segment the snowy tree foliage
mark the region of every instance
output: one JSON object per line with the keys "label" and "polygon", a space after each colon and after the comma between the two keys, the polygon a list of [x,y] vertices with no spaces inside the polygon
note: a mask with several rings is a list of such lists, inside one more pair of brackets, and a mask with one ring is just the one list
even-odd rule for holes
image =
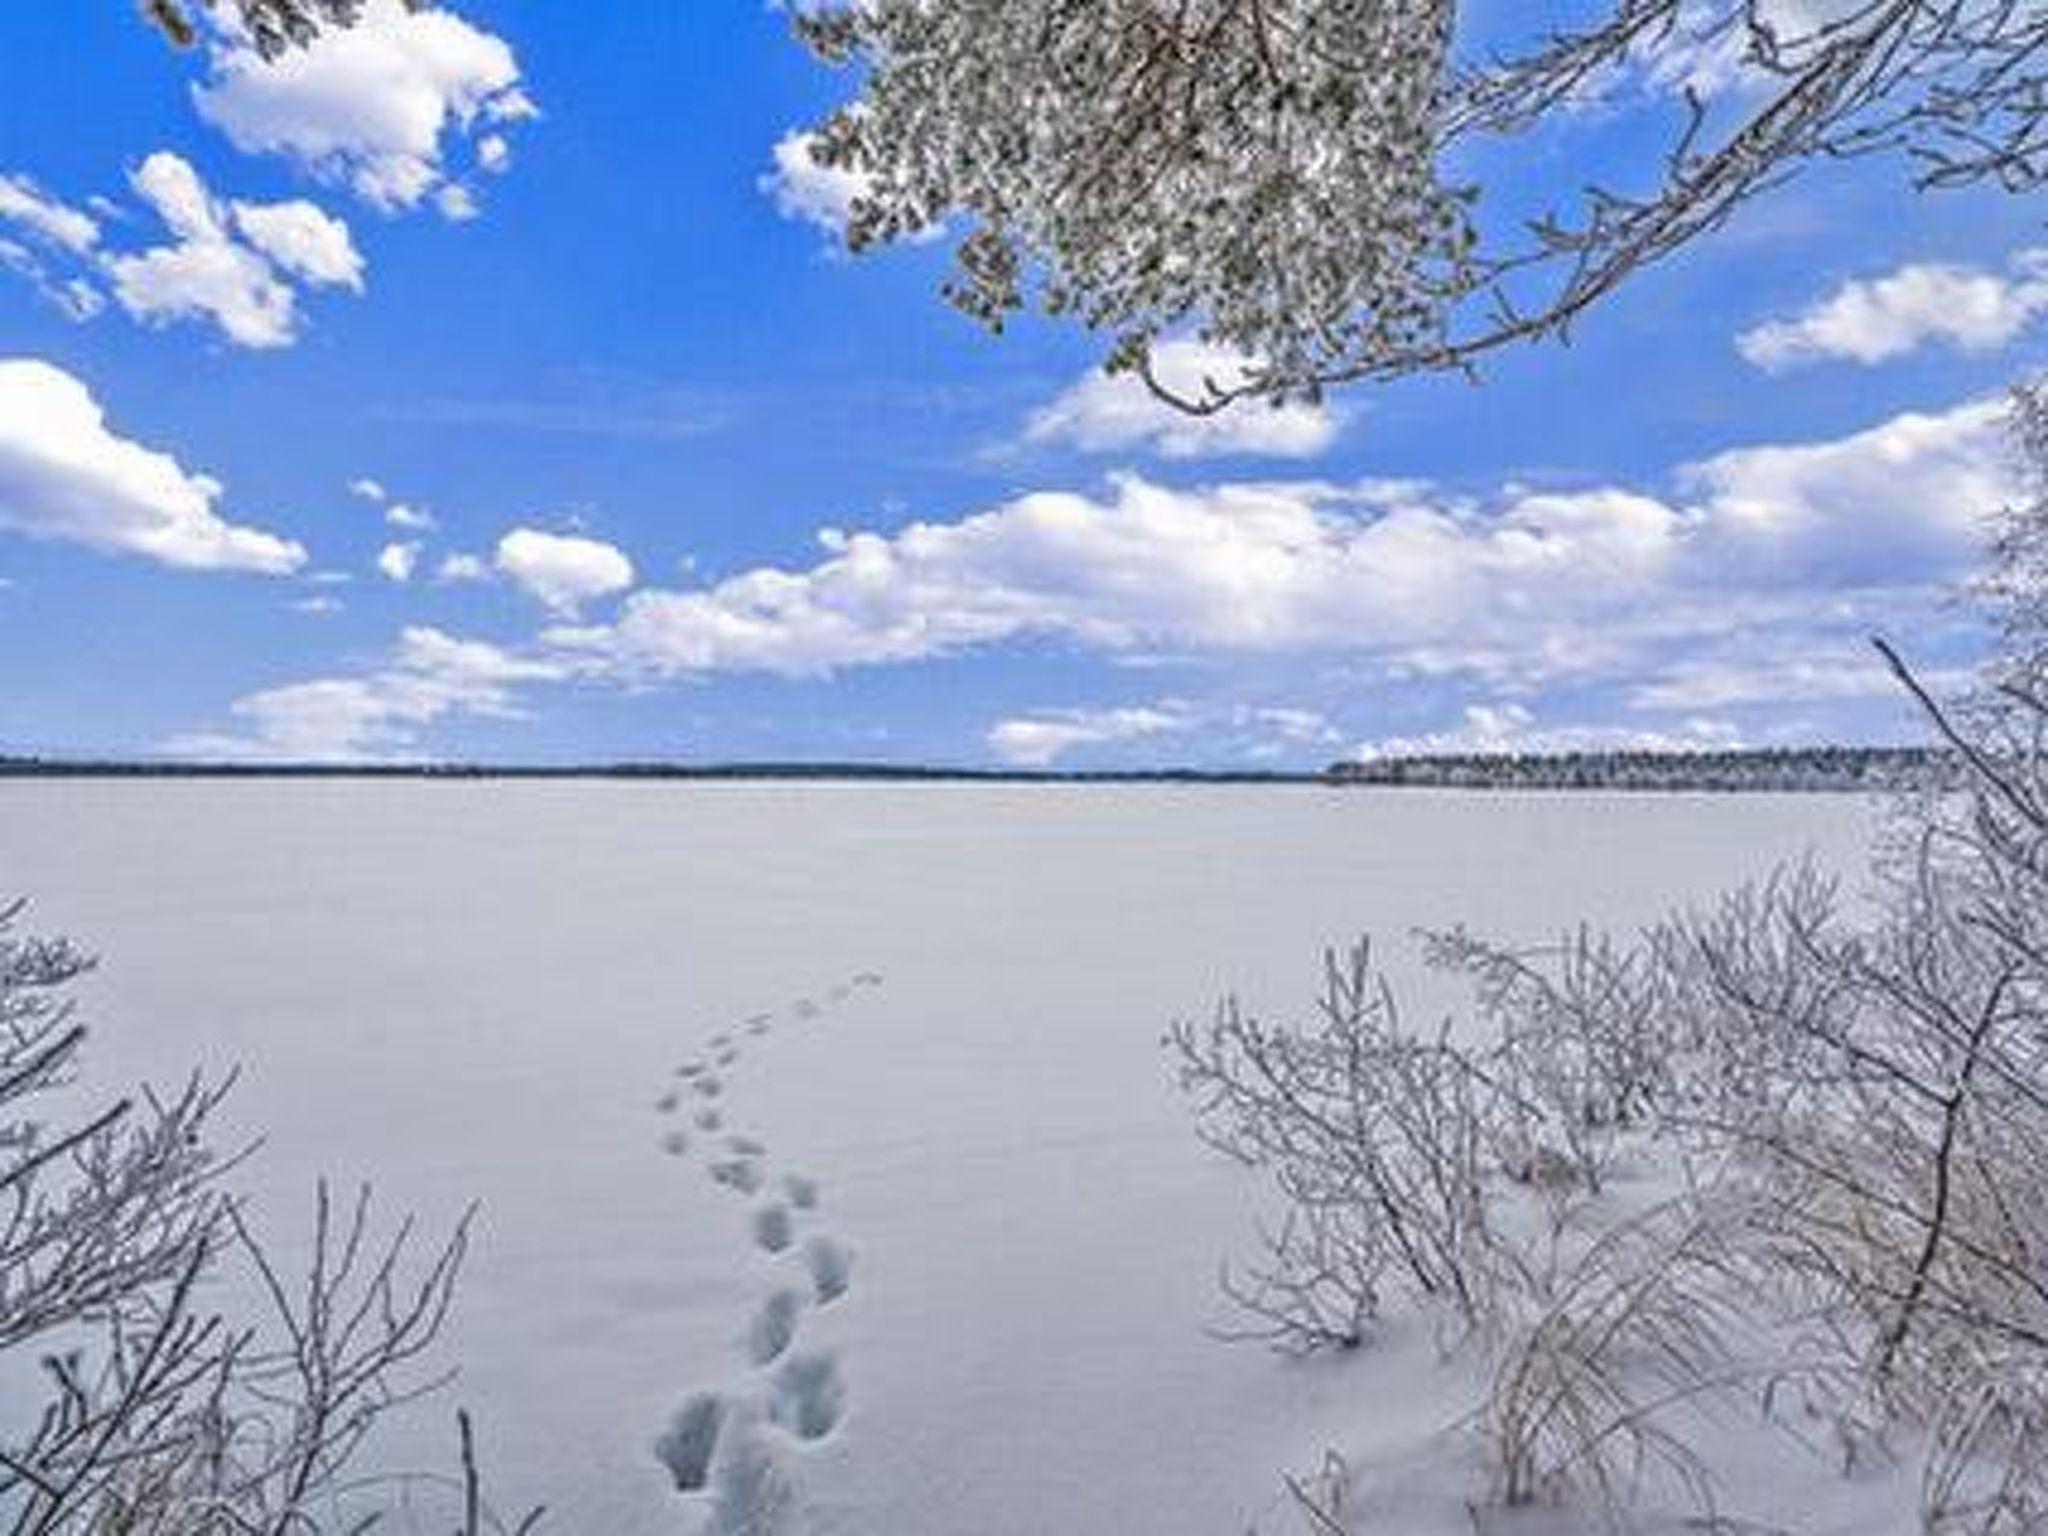
{"label": "snowy tree foliage", "polygon": [[[1814,159],[1889,149],[1909,153],[1924,186],[1996,181],[2017,190],[2040,180],[2048,6],[2019,0],[1602,0],[1569,29],[1543,35],[1489,36],[1500,15],[1440,0],[856,0],[803,11],[798,32],[821,57],[858,71],[858,95],[818,130],[816,157],[862,178],[847,237],[858,250],[955,218],[965,228],[948,296],[991,326],[1034,301],[1113,336],[1111,366],[1144,368],[1151,343],[1185,327],[1259,361],[1249,380],[1215,381],[1180,404],[1210,411],[1240,395],[1311,396],[1330,383],[1465,366],[1504,342],[1557,333],[1636,270],[1720,225],[1742,202]],[[1620,104],[1660,116],[1661,142],[1630,187],[1595,188],[1576,208],[1521,208],[1496,193],[1528,172],[1531,154],[1489,158],[1487,146]],[[1602,178],[1561,164],[1543,180],[1576,188]]]}
{"label": "snowy tree foliage", "polygon": [[[359,17],[365,0],[140,0],[145,13],[172,41],[187,47],[197,40],[200,22],[206,15],[229,16],[239,21],[264,55],[274,57],[290,47],[306,45],[327,27],[352,25]],[[410,8],[423,9],[427,0],[406,0]]]}

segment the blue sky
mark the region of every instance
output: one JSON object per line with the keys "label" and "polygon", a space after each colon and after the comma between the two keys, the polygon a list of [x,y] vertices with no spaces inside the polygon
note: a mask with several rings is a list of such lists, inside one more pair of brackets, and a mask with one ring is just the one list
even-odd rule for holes
{"label": "blue sky", "polygon": [[[755,0],[566,7],[534,0],[463,0],[426,19],[377,0],[362,29],[271,72],[225,37],[186,55],[168,49],[123,0],[0,8],[0,627],[9,660],[0,751],[354,759],[848,758],[1073,766],[1313,767],[1358,750],[1913,739],[1916,728],[1867,652],[1882,629],[1948,679],[1973,657],[1975,631],[1947,594],[1972,568],[1977,517],[2007,495],[1995,401],[2036,358],[2048,271],[2026,203],[1983,193],[1912,198],[1886,164],[1821,169],[1623,292],[1562,346],[1502,355],[1480,384],[1433,378],[1195,426],[1096,376],[1091,337],[1034,321],[992,340],[939,302],[944,241],[852,261],[832,249],[833,185],[790,139],[844,93]],[[1527,188],[1574,164],[1570,137],[1520,150]],[[1626,143],[1626,118],[1583,130]]]}

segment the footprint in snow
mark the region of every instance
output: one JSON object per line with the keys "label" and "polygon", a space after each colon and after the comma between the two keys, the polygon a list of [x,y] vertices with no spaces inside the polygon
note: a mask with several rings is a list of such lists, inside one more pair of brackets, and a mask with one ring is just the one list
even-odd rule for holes
{"label": "footprint in snow", "polygon": [[[805,1174],[785,1173],[775,1183],[780,1197],[755,1206],[750,1222],[753,1245],[770,1256],[793,1255],[810,1287],[777,1286],[762,1298],[746,1329],[745,1360],[764,1375],[759,1395],[699,1392],[687,1397],[653,1447],[679,1493],[708,1496],[709,1514],[702,1536],[783,1536],[796,1506],[795,1487],[783,1454],[792,1440],[813,1443],[831,1436],[845,1418],[846,1388],[835,1353],[795,1347],[805,1311],[840,1301],[849,1291],[854,1252],[830,1234],[812,1234],[797,1247],[797,1213],[816,1211],[820,1202],[819,1182]],[[683,1107],[685,1091],[697,1097],[690,1123],[707,1136],[723,1130],[721,1071],[732,1067],[742,1054],[734,1036],[770,1034],[774,1015],[760,1012],[706,1041],[707,1059],[691,1059],[675,1069],[679,1085],[661,1094],[656,1107],[666,1115]],[[713,1180],[751,1198],[767,1186],[769,1149],[754,1137],[726,1134],[707,1170]],[[834,1004],[883,981],[878,972],[863,971],[831,987],[825,996]],[[804,997],[787,1006],[790,1016],[815,1020],[826,1010],[816,998]],[[663,1138],[663,1150],[679,1157],[689,1150],[690,1138],[678,1128]]]}
{"label": "footprint in snow", "polygon": [[805,1442],[822,1439],[836,1428],[843,1414],[845,1394],[836,1357],[828,1352],[804,1352],[788,1357],[774,1375],[770,1413],[775,1422]]}
{"label": "footprint in snow", "polygon": [[750,1324],[747,1343],[749,1359],[755,1366],[767,1366],[781,1357],[793,1342],[805,1299],[795,1290],[779,1289],[765,1298]]}
{"label": "footprint in snow", "polygon": [[779,1536],[788,1529],[795,1502],[794,1488],[789,1475],[769,1438],[750,1422],[734,1422],[721,1437],[713,1477],[711,1516],[704,1536]]}
{"label": "footprint in snow", "polygon": [[717,1393],[699,1392],[688,1397],[654,1444],[655,1455],[669,1471],[678,1492],[699,1492],[707,1486],[720,1435],[726,1424],[729,1410],[725,1399]]}
{"label": "footprint in snow", "polygon": [[728,1158],[712,1163],[708,1170],[714,1182],[744,1195],[752,1195],[758,1192],[766,1179],[759,1160],[749,1158]]}
{"label": "footprint in snow", "polygon": [[806,1239],[802,1254],[804,1265],[811,1279],[817,1305],[827,1306],[843,1297],[850,1287],[853,1253],[846,1244],[830,1236],[821,1234]]}

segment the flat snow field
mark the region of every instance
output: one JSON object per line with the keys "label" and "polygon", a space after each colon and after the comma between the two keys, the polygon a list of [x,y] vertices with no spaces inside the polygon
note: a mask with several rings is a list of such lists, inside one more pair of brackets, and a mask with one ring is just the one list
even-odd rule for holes
{"label": "flat snow field", "polygon": [[1296,787],[1019,787],[556,782],[19,781],[0,782],[0,891],[33,897],[32,929],[73,934],[105,957],[82,991],[96,1078],[109,1084],[241,1066],[224,1138],[261,1131],[267,1144],[241,1177],[287,1254],[306,1224],[315,1176],[375,1180],[382,1204],[444,1222],[473,1196],[484,1214],[447,1344],[462,1379],[395,1433],[396,1458],[446,1466],[457,1401],[478,1415],[486,1473],[504,1505],[546,1501],[557,1536],[785,1530],[858,1536],[1228,1536],[1295,1529],[1279,1479],[1404,1406],[1375,1351],[1306,1364],[1215,1341],[1217,1262],[1243,1245],[1259,1190],[1196,1144],[1159,1037],[1230,990],[1272,1016],[1306,1011],[1323,946],[1369,930],[1427,1018],[1455,996],[1419,972],[1408,930],[1460,921],[1492,935],[1538,941],[1581,919],[1626,926],[1805,854],[1855,877],[1877,810],[1856,797],[1449,793]]}

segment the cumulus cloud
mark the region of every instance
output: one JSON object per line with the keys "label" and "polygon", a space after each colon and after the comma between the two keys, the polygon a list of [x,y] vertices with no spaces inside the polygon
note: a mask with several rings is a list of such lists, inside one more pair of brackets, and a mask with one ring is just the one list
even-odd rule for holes
{"label": "cumulus cloud", "polygon": [[435,527],[435,520],[431,512],[408,503],[392,502],[384,508],[384,520],[390,527],[406,531],[419,532],[430,530]]}
{"label": "cumulus cloud", "polygon": [[233,222],[249,246],[265,256],[280,270],[317,287],[336,286],[363,291],[364,261],[353,245],[348,225],[305,200],[296,200],[274,204],[232,203]]}
{"label": "cumulus cloud", "polygon": [[1705,717],[1690,719],[1674,731],[1610,725],[1545,725],[1531,708],[1517,701],[1468,704],[1454,728],[1419,735],[1387,737],[1359,744],[1350,755],[1360,760],[1431,755],[1495,755],[1617,751],[1733,750],[1744,744],[1740,730],[1728,721]]}
{"label": "cumulus cloud", "polygon": [[[1808,654],[1773,657],[1715,656],[1686,659],[1662,669],[1629,691],[1626,702],[1637,710],[1681,712],[1746,706],[1897,697],[1897,681],[1870,645],[1817,647]],[[1921,681],[1939,694],[1961,687],[1969,680],[1967,669],[1919,668]]]}
{"label": "cumulus cloud", "polygon": [[[1135,374],[1108,374],[1098,368],[1031,416],[1024,431],[1027,442],[1061,444],[1094,453],[1144,448],[1174,460],[1235,454],[1300,459],[1321,455],[1336,440],[1342,422],[1330,406],[1291,403],[1277,407],[1247,399],[1213,415],[1195,416],[1164,403]],[[1232,350],[1192,340],[1175,340],[1153,348],[1153,368],[1162,385],[1186,397],[1199,398],[1207,380],[1224,389],[1241,382],[1247,373],[1247,360]]]}
{"label": "cumulus cloud", "polygon": [[481,558],[471,553],[450,553],[442,559],[435,573],[435,580],[444,584],[479,583],[491,581],[492,574],[490,566]]}
{"label": "cumulus cloud", "polygon": [[395,542],[384,545],[376,559],[376,566],[379,572],[392,582],[402,584],[411,581],[419,559],[421,547],[417,542]]}
{"label": "cumulus cloud", "polygon": [[1076,748],[1106,743],[1118,743],[1192,729],[1196,721],[1188,712],[1146,706],[1096,710],[1064,710],[1002,720],[987,731],[987,744],[1003,761],[1020,767],[1043,768]]}
{"label": "cumulus cloud", "polygon": [[452,716],[519,718],[518,687],[561,677],[560,668],[480,641],[459,638],[430,626],[407,627],[386,667],[363,676],[313,679],[258,691],[236,700],[230,710],[242,725],[238,731],[187,734],[167,743],[168,750],[195,758],[305,762],[353,762],[416,756],[420,730]]}
{"label": "cumulus cloud", "polygon": [[1910,264],[1880,278],[1850,281],[1797,316],[1765,322],[1740,334],[1736,344],[1743,358],[1764,371],[1776,373],[1819,362],[1845,360],[1871,367],[1937,342],[1968,352],[1988,352],[2005,346],[2048,307],[2048,250],[2032,249],[2018,253],[2005,273],[1951,264]]}
{"label": "cumulus cloud", "polygon": [[370,0],[355,27],[329,29],[310,45],[266,61],[243,36],[217,38],[208,79],[193,89],[198,111],[244,152],[284,154],[321,176],[344,182],[362,198],[385,210],[410,209],[433,197],[446,215],[464,217],[474,206],[451,161],[456,146],[481,134],[476,160],[487,169],[502,170],[509,156],[502,129],[537,113],[522,88],[518,60],[508,43],[441,7],[411,10],[400,0]]}
{"label": "cumulus cloud", "polygon": [[630,588],[636,576],[629,558],[613,545],[583,536],[554,534],[521,526],[504,535],[496,548],[495,565],[500,573],[558,613],[573,616],[584,604]]}
{"label": "cumulus cloud", "polygon": [[49,363],[31,359],[0,360],[0,526],[35,538],[69,541],[191,569],[240,569],[281,575],[305,563],[304,548],[289,539],[224,520],[216,509],[224,489],[216,479],[188,471],[171,454],[147,448],[112,431],[98,402],[81,381]]}
{"label": "cumulus cloud", "polygon": [[1715,649],[1741,629],[1804,644],[1823,629],[1850,632],[1908,621],[1977,557],[1980,518],[2010,495],[1997,403],[1988,401],[1893,419],[1834,441],[1742,447],[1679,469],[1664,487],[1597,486],[1462,499],[1417,484],[1264,482],[1175,489],[1133,474],[1113,478],[1105,493],[1031,493],[952,521],[919,521],[890,533],[825,531],[821,558],[805,566],[755,568],[706,586],[636,591],[609,624],[556,626],[547,641],[593,670],[626,680],[750,671],[798,678],[1047,639],[1116,656],[1339,656],[1385,677],[1465,678],[1512,695],[1569,680],[1640,680],[1668,655]]}
{"label": "cumulus cloud", "polygon": [[13,223],[36,238],[77,255],[85,255],[97,244],[100,234],[98,222],[88,214],[48,196],[29,177],[0,172],[0,221]]}
{"label": "cumulus cloud", "polygon": [[102,264],[121,306],[136,318],[153,324],[192,318],[210,319],[235,344],[260,350],[287,346],[297,339],[299,321],[294,277],[312,287],[362,288],[363,264],[345,224],[304,200],[267,204],[217,201],[188,161],[167,151],[150,155],[131,178],[136,192],[154,209],[173,238],[172,243],[131,254],[108,254]]}
{"label": "cumulus cloud", "polygon": [[1987,518],[2016,492],[2003,427],[2005,406],[1998,400],[1979,400],[1940,413],[1903,413],[1875,427],[1830,442],[1743,447],[1680,469],[1676,478],[1681,492],[1697,500],[1702,552],[1727,574],[1758,582],[1822,582],[1845,586],[1896,580],[1901,572],[1929,577],[1959,572],[1980,553]]}
{"label": "cumulus cloud", "polygon": [[1341,740],[1330,721],[1319,711],[1291,706],[1259,706],[1243,703],[1219,704],[1167,699],[1148,704],[1097,708],[1042,709],[1000,720],[989,729],[984,739],[992,752],[1005,763],[1026,768],[1048,768],[1075,750],[1121,746],[1166,737],[1190,737],[1207,758],[1237,756],[1260,761]]}

